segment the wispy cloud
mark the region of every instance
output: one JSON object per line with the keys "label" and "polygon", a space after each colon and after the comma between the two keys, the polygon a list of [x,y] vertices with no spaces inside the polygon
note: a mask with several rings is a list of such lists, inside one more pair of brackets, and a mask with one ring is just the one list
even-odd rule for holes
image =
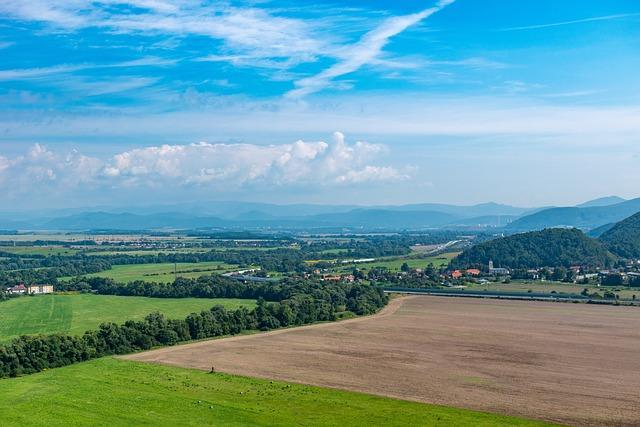
{"label": "wispy cloud", "polygon": [[354,44],[344,47],[338,55],[339,61],[323,71],[313,76],[304,78],[295,82],[295,88],[285,95],[289,98],[298,98],[321,90],[331,85],[333,80],[338,77],[355,72],[364,66],[376,60],[390,39],[454,2],[456,0],[441,0],[437,5],[417,13],[387,18],[376,28],[365,34],[359,41]]}
{"label": "wispy cloud", "polygon": [[11,42],[6,42],[0,41],[0,49],[4,49],[9,47],[13,45],[15,43]]}
{"label": "wispy cloud", "polygon": [[[74,31],[86,28],[102,28],[115,33],[176,36],[197,35],[222,41],[231,57],[243,56],[245,61],[252,59],[260,60],[277,58],[293,63],[313,61],[318,53],[326,50],[326,38],[313,33],[313,24],[301,19],[270,14],[267,10],[255,7],[234,7],[225,2],[211,2],[199,0],[185,0],[170,2],[158,0],[108,0],[96,2],[88,2],[77,0],[6,0],[0,3],[0,13],[22,20],[42,22],[56,30]],[[129,5],[135,8],[112,7],[113,5]]]}
{"label": "wispy cloud", "polygon": [[513,31],[528,30],[541,29],[569,25],[591,22],[615,20],[620,19],[632,17],[640,16],[640,13],[629,13],[625,14],[616,14],[594,17],[572,20],[556,22],[552,23],[523,26],[505,28],[496,30],[497,31]]}
{"label": "wispy cloud", "polygon": [[46,67],[0,70],[0,81],[37,79],[53,75],[65,74],[94,69],[125,68],[156,66],[165,66],[175,64],[177,60],[159,58],[155,57],[143,57],[135,60],[100,64],[93,64],[89,63],[81,64],[64,64]]}

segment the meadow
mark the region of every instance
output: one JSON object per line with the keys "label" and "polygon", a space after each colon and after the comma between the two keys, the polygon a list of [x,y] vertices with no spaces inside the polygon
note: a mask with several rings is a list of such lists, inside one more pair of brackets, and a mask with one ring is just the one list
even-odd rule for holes
{"label": "meadow", "polygon": [[183,318],[193,312],[199,312],[219,304],[231,309],[243,306],[252,308],[256,301],[237,299],[208,299],[194,298],[172,299],[84,294],[73,294],[65,295],[57,294],[28,297],[21,297],[0,303],[0,344],[21,335],[45,334],[56,333],[81,334],[88,330],[96,328],[100,323],[107,322],[121,323],[127,320],[140,320],[153,311],[159,311],[169,318]]}
{"label": "meadow", "polygon": [[109,250],[89,250],[83,253],[88,256],[107,256],[120,255],[137,256],[181,253],[179,254],[190,253],[202,253],[210,250],[206,248],[185,248],[163,249],[131,249]]}
{"label": "meadow", "polygon": [[341,272],[347,272],[352,270],[354,266],[366,272],[374,268],[384,268],[390,271],[400,271],[403,264],[406,263],[411,268],[425,268],[431,263],[437,268],[448,265],[448,264],[459,252],[452,252],[426,257],[419,257],[415,256],[407,257],[393,257],[376,259],[376,261],[364,263],[352,263],[338,264],[334,270]]}
{"label": "meadow", "polygon": [[232,265],[216,261],[209,262],[189,263],[165,263],[143,264],[114,265],[111,269],[100,272],[87,275],[87,277],[99,277],[110,278],[117,282],[130,282],[138,280],[151,282],[168,283],[173,282],[176,276],[174,273],[174,267],[178,277],[191,278],[195,278],[212,273],[221,274],[238,269],[238,265]]}
{"label": "meadow", "polygon": [[24,256],[33,255],[56,256],[71,256],[77,254],[79,250],[61,246],[0,246],[0,251],[20,255],[26,255]]}
{"label": "meadow", "polygon": [[112,358],[104,358],[19,378],[0,380],[0,410],[3,426],[157,425],[292,426],[369,426],[373,425],[400,426],[416,425],[425,426],[541,426],[549,424],[492,414],[405,401],[351,392],[237,376],[119,360]]}
{"label": "meadow", "polygon": [[634,294],[638,298],[640,298],[640,288],[610,287],[549,281],[521,281],[519,280],[508,283],[492,282],[481,284],[468,284],[466,289],[480,291],[485,290],[489,291],[522,292],[529,292],[527,291],[548,293],[555,292],[559,294],[579,294],[586,288],[590,294],[597,292],[602,296],[606,291],[610,291],[618,295],[622,299],[633,299]]}

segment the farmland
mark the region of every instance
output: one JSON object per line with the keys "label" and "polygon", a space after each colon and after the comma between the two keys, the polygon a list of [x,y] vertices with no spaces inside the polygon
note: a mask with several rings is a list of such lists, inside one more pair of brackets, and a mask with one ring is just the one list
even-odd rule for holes
{"label": "farmland", "polygon": [[58,333],[81,334],[90,329],[95,329],[100,323],[107,322],[121,323],[127,320],[139,320],[151,312],[159,311],[169,318],[183,318],[190,313],[208,309],[217,304],[233,309],[241,306],[253,307],[255,303],[251,300],[223,299],[198,299],[194,298],[168,299],[81,294],[77,295],[47,295],[32,297],[22,297],[3,302],[0,311],[0,344],[18,336],[23,335]]}
{"label": "farmland", "polygon": [[368,426],[372,425],[401,426],[417,425],[424,426],[541,426],[546,424],[515,418],[398,400],[364,394],[222,374],[103,358],[81,364],[53,370],[26,377],[0,380],[0,410],[3,426],[130,425],[211,425],[242,426],[251,425],[274,426],[302,425],[309,426]]}
{"label": "farmland", "polygon": [[333,323],[161,349],[132,356],[129,359],[205,369],[213,365],[222,372],[332,387],[436,404],[535,418],[575,425],[634,425],[640,405],[637,386],[640,381],[640,311],[630,307],[611,307],[571,304],[430,297],[409,297],[394,300],[381,315]]}
{"label": "farmland", "polygon": [[111,269],[100,272],[87,275],[89,277],[99,277],[110,278],[117,282],[129,282],[138,280],[163,283],[167,283],[171,282],[175,279],[174,266],[178,276],[188,278],[196,278],[203,275],[215,273],[220,274],[237,269],[237,266],[232,265],[221,262],[214,261],[212,262],[186,263],[165,263],[143,264],[115,265]]}

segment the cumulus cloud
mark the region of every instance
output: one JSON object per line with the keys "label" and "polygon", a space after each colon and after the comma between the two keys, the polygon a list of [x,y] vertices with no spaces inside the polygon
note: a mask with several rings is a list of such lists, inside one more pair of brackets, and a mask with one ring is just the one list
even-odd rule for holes
{"label": "cumulus cloud", "polygon": [[39,144],[35,144],[26,154],[14,158],[0,157],[0,182],[16,194],[28,195],[40,190],[54,190],[61,191],[109,189],[113,191],[147,188],[156,189],[200,188],[211,191],[250,188],[316,188],[373,182],[392,182],[409,178],[390,165],[372,165],[376,157],[387,150],[385,146],[359,141],[348,145],[343,134],[336,132],[331,143],[320,141],[309,142],[300,140],[291,143],[275,145],[231,144],[202,142],[184,145],[165,145],[131,149],[103,159],[85,156],[76,151],[64,154],[56,153]]}
{"label": "cumulus cloud", "polygon": [[[186,145],[164,145],[134,149],[117,154],[107,161],[102,171],[104,177],[120,179],[125,185],[137,185],[169,181],[183,185],[219,185],[239,187],[252,184],[262,184],[282,186],[291,185],[329,185],[350,182],[360,182],[397,179],[401,176],[391,167],[379,168],[366,163],[386,149],[382,146],[359,141],[352,145],[346,144],[343,133],[335,132],[332,144],[322,141],[312,142],[298,141],[288,144],[275,145],[229,144],[203,142]],[[380,172],[380,176],[376,176],[376,171]]]}

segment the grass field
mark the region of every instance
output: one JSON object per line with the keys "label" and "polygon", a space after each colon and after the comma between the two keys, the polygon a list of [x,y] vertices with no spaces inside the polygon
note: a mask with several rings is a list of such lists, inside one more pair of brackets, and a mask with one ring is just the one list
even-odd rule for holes
{"label": "grass field", "polygon": [[107,322],[121,323],[127,320],[139,320],[151,312],[158,311],[170,318],[184,318],[190,313],[208,309],[218,304],[233,309],[240,306],[253,307],[255,303],[251,300],[227,299],[199,299],[195,298],[171,299],[81,294],[77,295],[47,295],[32,297],[21,297],[0,303],[0,343],[9,341],[14,338],[21,335],[57,333],[81,334],[86,331],[97,327],[100,323]]}
{"label": "grass field", "polygon": [[92,250],[87,251],[83,254],[90,256],[109,256],[118,255],[139,256],[148,255],[184,253],[200,253],[207,252],[212,249],[206,248],[200,248],[194,247],[192,248],[161,249],[150,249],[104,250],[100,251]]}
{"label": "grass field", "polygon": [[59,255],[68,256],[75,255],[79,251],[76,249],[72,249],[67,247],[59,246],[0,246],[0,251],[5,252],[21,255]]}
{"label": "grass field", "polygon": [[428,405],[350,392],[221,374],[211,374],[200,371],[103,358],[93,361],[19,378],[0,380],[0,410],[3,426],[25,426],[110,425],[199,426],[203,425],[246,426],[443,426],[539,426],[547,424],[514,418],[459,409]]}
{"label": "grass field", "polygon": [[634,294],[640,300],[640,289],[627,288],[621,287],[609,287],[590,285],[545,281],[513,281],[510,283],[501,283],[469,284],[466,289],[471,290],[506,291],[526,292],[530,290],[533,292],[541,292],[550,293],[553,291],[560,294],[580,294],[586,287],[590,293],[598,292],[601,296],[607,291],[611,291],[618,295],[623,299],[632,299]]}
{"label": "grass field", "polygon": [[345,264],[338,264],[334,271],[344,272],[351,271],[355,265],[358,268],[365,271],[375,268],[385,268],[391,271],[400,271],[402,264],[406,262],[410,268],[426,268],[429,263],[433,263],[436,268],[447,265],[459,252],[454,252],[450,253],[445,253],[429,257],[398,257],[377,259],[376,261],[367,263]]}
{"label": "grass field", "polygon": [[[157,264],[143,264],[115,265],[111,269],[100,272],[87,275],[89,277],[101,277],[110,278],[118,282],[129,282],[138,280],[167,283],[174,281],[174,263],[159,263]],[[227,264],[222,262],[212,261],[214,262],[186,263],[177,263],[176,267],[178,277],[195,278],[208,274],[217,273],[221,274],[230,271],[236,270],[239,266]]]}

